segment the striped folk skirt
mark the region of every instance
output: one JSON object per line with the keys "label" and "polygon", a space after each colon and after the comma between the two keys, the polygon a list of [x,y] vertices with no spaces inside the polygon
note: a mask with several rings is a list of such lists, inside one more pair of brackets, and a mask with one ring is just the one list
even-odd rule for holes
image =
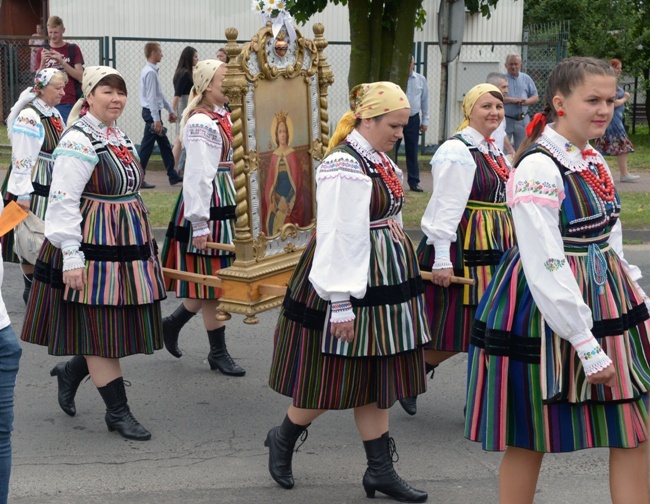
{"label": "striped folk skirt", "polygon": [[97,195],[94,197],[82,197],[81,212],[82,249],[86,259],[87,285],[82,291],[74,291],[63,284],[63,257],[61,251],[46,240],[36,262],[34,278],[21,337],[24,341],[45,346],[51,355],[91,355],[109,358],[118,358],[139,353],[149,354],[162,347],[162,326],[160,300],[166,297],[161,268],[144,207],[136,195],[110,198]]}
{"label": "striped folk skirt", "polygon": [[[191,223],[185,219],[185,208],[182,190],[180,192],[168,228],[161,256],[164,267],[202,275],[215,275],[217,271],[231,266],[235,256],[231,252],[211,249],[199,250],[192,246],[192,230]],[[235,195],[234,188],[228,167],[220,167],[214,180],[210,204],[210,218],[208,222],[211,241],[215,243],[232,244],[235,231]],[[166,290],[176,292],[176,297],[207,300],[219,299],[222,294],[221,289],[174,279],[166,279]]]}
{"label": "striped folk skirt", "polygon": [[554,334],[541,315],[527,285],[517,246],[507,252],[478,308],[469,353],[465,436],[471,440],[481,442],[485,450],[499,451],[511,446],[542,452],[565,452],[597,447],[632,448],[647,439],[647,399],[650,386],[650,328],[648,310],[615,252],[602,243],[601,248],[608,267],[606,283],[599,290],[587,273],[587,254],[564,249],[586,303],[592,308],[594,335],[617,369],[618,385],[613,388],[587,383],[579,358],[569,342]]}
{"label": "striped folk skirt", "polygon": [[363,299],[351,299],[355,315],[355,339],[353,344],[337,345],[329,332],[329,303],[318,296],[308,278],[311,268],[316,244],[315,236],[305,250],[291,280],[280,314],[274,337],[274,348],[269,383],[272,389],[292,398],[295,407],[311,409],[349,409],[376,402],[380,408],[389,408],[399,399],[420,394],[426,390],[422,346],[430,340],[424,312],[423,287],[412,244],[408,238],[387,252],[385,244],[392,243],[388,229],[371,230],[371,258],[367,293]]}
{"label": "striped folk skirt", "polygon": [[[426,281],[426,307],[432,341],[426,349],[455,352],[467,352],[476,308],[504,252],[514,245],[514,234],[510,211],[505,203],[488,203],[469,200],[457,231],[457,241],[451,244],[450,256],[455,276],[470,278],[476,282],[473,286],[453,284],[446,288]],[[425,235],[418,248],[418,256],[420,267],[423,271],[430,271],[435,261],[435,248],[427,244]]]}
{"label": "striped folk skirt", "polygon": [[[31,200],[30,209],[39,219],[44,220],[49,198],[49,192],[53,163],[51,156],[41,152],[34,167],[32,183],[34,189],[31,195]],[[2,246],[2,258],[4,262],[9,262],[18,263],[20,260],[14,250],[14,231],[12,230],[0,237],[0,242]],[[16,196],[7,193],[8,182],[11,174],[11,164],[0,189],[4,202],[5,206],[11,201],[16,201]]]}

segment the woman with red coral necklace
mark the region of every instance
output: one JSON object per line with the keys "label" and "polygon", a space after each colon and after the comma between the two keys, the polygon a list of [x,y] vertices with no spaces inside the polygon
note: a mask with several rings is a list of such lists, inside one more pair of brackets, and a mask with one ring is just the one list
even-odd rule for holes
{"label": "woman with red coral necklace", "polygon": [[[589,140],[602,136],[613,114],[616,91],[616,76],[609,65],[597,59],[575,57],[562,61],[549,75],[544,112],[536,115],[527,130],[529,136],[520,147],[507,190],[518,243],[503,258],[478,307],[470,345],[465,434],[469,439],[483,443],[484,450],[505,451],[500,472],[500,503],[532,504],[543,455],[599,447],[609,447],[611,501],[618,503],[650,502],[648,471],[648,392],[650,388],[650,327],[647,298],[637,283],[641,272],[624,260],[619,216],[620,203],[603,157],[590,148]],[[597,496],[580,495],[581,501],[593,501]]]}
{"label": "woman with red coral necklace", "polygon": [[135,354],[150,354],[163,347],[160,302],[165,296],[162,269],[145,207],[138,192],[144,177],[133,144],[115,124],[126,106],[127,94],[125,81],[114,68],[92,65],[84,69],[82,86],[84,94],[70,113],[68,130],[62,136],[53,154],[54,161],[47,213],[45,217],[45,241],[35,265],[34,281],[21,336],[24,341],[48,347],[49,354],[60,356],[73,355],[70,360],[57,364],[49,373],[58,379],[58,403],[66,415],[76,415],[75,394],[83,378],[89,374],[106,405],[105,421],[109,431],[116,431],[125,438],[140,441],[149,440],[152,435],[131,413],[127,400],[120,359]]}
{"label": "woman with red coral necklace", "polygon": [[413,245],[402,229],[400,216],[404,200],[400,171],[384,153],[392,149],[408,122],[410,107],[405,94],[397,85],[389,82],[377,82],[353,87],[350,97],[351,110],[343,116],[329,144],[329,152],[316,173],[318,224],[316,234],[303,253],[290,282],[276,328],[270,385],[276,391],[293,399],[282,424],[268,431],[265,444],[269,449],[269,472],[280,487],[293,488],[292,456],[295,444],[313,421],[327,410],[353,409],[355,422],[366,452],[368,464],[362,483],[369,498],[378,491],[402,502],[425,502],[428,493],[413,488],[396,474],[393,465],[394,442],[389,436],[389,409],[397,399],[421,393],[425,388],[422,345],[429,341],[424,310],[423,286]]}
{"label": "woman with red coral necklace", "polygon": [[[60,114],[56,108],[65,94],[65,85],[68,79],[66,73],[53,69],[43,69],[36,74],[33,87],[29,87],[22,93],[11,111],[7,120],[7,131],[12,147],[12,163],[2,188],[2,193],[6,200],[15,199],[24,210],[31,210],[39,219],[43,220],[46,212],[53,165],[52,154],[63,132],[63,124]],[[14,252],[14,236],[12,230],[1,238],[3,260],[13,262],[21,261],[25,287],[23,294],[24,303],[27,303],[33,279],[34,265]]]}
{"label": "woman with red coral necklace", "polygon": [[[464,119],[455,135],[437,150],[431,162],[433,177],[433,192],[421,223],[424,237],[417,252],[422,269],[432,271],[432,280],[426,284],[427,311],[432,340],[425,351],[428,372],[433,373],[437,365],[459,352],[467,352],[475,310],[503,253],[514,244],[511,217],[505,201],[505,190],[510,168],[503,155],[490,138],[504,117],[503,96],[500,90],[491,84],[480,84],[469,90],[463,102]],[[412,415],[416,413],[416,397],[400,400],[406,412]],[[451,275],[474,279],[474,285],[450,284]]]}

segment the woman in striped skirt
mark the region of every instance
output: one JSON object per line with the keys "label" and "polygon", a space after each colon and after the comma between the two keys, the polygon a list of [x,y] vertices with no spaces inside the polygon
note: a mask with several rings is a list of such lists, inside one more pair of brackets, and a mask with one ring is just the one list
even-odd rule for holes
{"label": "woman in striped skirt", "polygon": [[[27,211],[31,210],[39,219],[43,220],[46,212],[53,165],[52,154],[63,131],[63,121],[56,107],[65,93],[64,89],[68,78],[66,74],[55,69],[47,68],[36,73],[33,86],[23,91],[11,111],[7,120],[7,133],[12,146],[12,162],[2,187],[2,195],[6,202],[15,199],[18,205]],[[23,292],[23,300],[27,303],[33,279],[34,266],[24,258],[19,258],[14,251],[14,232],[10,231],[1,238],[3,259],[10,262],[21,262],[25,288]]]}
{"label": "woman in striped skirt", "polygon": [[[235,192],[232,177],[232,126],[229,112],[223,107],[228,100],[221,88],[228,67],[219,60],[210,59],[198,62],[193,71],[194,86],[190,95],[190,102],[185,110],[181,123],[181,137],[187,156],[182,190],[175,206],[163,248],[162,261],[165,267],[203,275],[213,275],[219,270],[230,266],[234,258],[234,252],[206,248],[208,242],[232,245],[235,228]],[[220,289],[180,280],[167,280],[167,289],[176,291],[177,297],[185,298],[176,310],[163,320],[164,343],[167,350],[178,359],[183,355],[177,344],[180,330],[197,313],[201,310],[210,345],[208,360],[211,369],[232,376],[243,376],[246,371],[232,359],[226,347],[224,322],[216,320],[215,315],[221,293]]]}
{"label": "woman in striped skirt", "polygon": [[414,489],[397,476],[392,465],[392,440],[388,433],[388,410],[396,400],[425,391],[424,366],[421,347],[429,341],[424,308],[423,287],[412,242],[402,231],[400,212],[404,201],[400,171],[384,153],[392,149],[408,121],[410,108],[406,96],[398,86],[387,81],[356,86],[350,94],[351,110],[343,116],[330,142],[330,151],[316,173],[317,232],[303,254],[290,282],[276,328],[270,382],[271,388],[293,399],[283,423],[269,431],[265,443],[269,448],[269,470],[274,480],[284,488],[292,488],[294,483],[291,465],[293,447],[310,423],[326,410],[354,408],[354,417],[368,458],[368,468],[363,478],[363,485],[370,498],[377,490],[403,502],[425,502],[428,493]]}
{"label": "woman in striped skirt", "polygon": [[[478,308],[469,354],[466,437],[482,443],[485,450],[505,450],[500,473],[501,503],[532,503],[543,454],[599,447],[610,447],[610,487],[613,503],[650,502],[648,475],[648,392],[650,385],[650,327],[647,298],[637,283],[641,272],[626,262],[622,252],[622,236],[619,219],[620,205],[610,172],[602,156],[591,149],[588,140],[602,136],[613,113],[616,79],[609,64],[590,58],[570,58],[560,63],[549,76],[544,113],[536,114],[528,129],[529,138],[522,144],[507,188],[518,244],[505,254]],[[548,118],[557,122],[546,125]]]}
{"label": "woman in striped skirt", "polygon": [[76,413],[74,397],[80,382],[89,372],[107,407],[105,418],[109,431],[117,430],[124,438],[147,441],[152,435],[133,416],[128,406],[119,358],[140,353],[150,354],[162,347],[160,300],[165,298],[162,271],[147,213],[138,191],[144,176],[133,144],[114,124],[126,105],[126,85],[121,75],[113,68],[98,66],[84,69],[82,84],[85,98],[77,103],[69,117],[83,114],[63,135],[53,155],[54,163],[48,208],[45,218],[45,242],[35,265],[34,282],[22,331],[23,341],[46,346],[51,355],[74,355],[70,361],[59,363],[50,373],[58,378],[60,407],[71,417]]}
{"label": "woman in striped skirt", "polygon": [[[427,371],[433,372],[437,365],[459,352],[467,352],[476,308],[504,252],[514,245],[513,228],[510,213],[505,202],[505,186],[511,168],[490,137],[504,118],[503,95],[493,84],[478,84],[467,93],[463,102],[464,119],[453,137],[441,145],[431,161],[433,176],[433,193],[421,222],[424,236],[418,249],[418,256],[422,270],[432,270],[432,281],[426,284],[427,311],[432,340],[425,353]],[[416,397],[400,400],[406,412],[412,415],[416,413]],[[451,284],[452,275],[474,279],[474,285]]]}

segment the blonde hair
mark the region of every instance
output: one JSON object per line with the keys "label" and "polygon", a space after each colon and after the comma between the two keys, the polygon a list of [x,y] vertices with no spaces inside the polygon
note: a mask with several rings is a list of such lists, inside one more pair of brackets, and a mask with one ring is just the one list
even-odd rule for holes
{"label": "blonde hair", "polygon": [[63,20],[58,16],[50,16],[48,19],[47,23],[47,27],[55,28],[56,27],[64,27]]}
{"label": "blonde hair", "polygon": [[160,48],[161,46],[159,42],[147,42],[144,47],[144,54],[147,59],[153,54],[153,52]]}
{"label": "blonde hair", "polygon": [[58,72],[52,76],[49,81],[48,85],[56,85],[65,84],[69,81],[67,74],[63,72]]}

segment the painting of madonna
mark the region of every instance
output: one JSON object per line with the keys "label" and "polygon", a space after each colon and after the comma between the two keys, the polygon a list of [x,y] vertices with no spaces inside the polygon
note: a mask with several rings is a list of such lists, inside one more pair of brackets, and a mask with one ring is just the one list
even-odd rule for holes
{"label": "painting of madonna", "polygon": [[285,224],[291,223],[303,228],[310,224],[313,215],[310,186],[311,178],[308,171],[303,170],[303,166],[309,167],[310,161],[303,149],[295,149],[291,147],[294,130],[293,123],[288,113],[281,111],[276,113],[271,125],[271,141],[275,148],[271,153],[265,180],[261,186],[263,188],[261,196],[261,215],[262,232],[269,236],[279,233]]}

